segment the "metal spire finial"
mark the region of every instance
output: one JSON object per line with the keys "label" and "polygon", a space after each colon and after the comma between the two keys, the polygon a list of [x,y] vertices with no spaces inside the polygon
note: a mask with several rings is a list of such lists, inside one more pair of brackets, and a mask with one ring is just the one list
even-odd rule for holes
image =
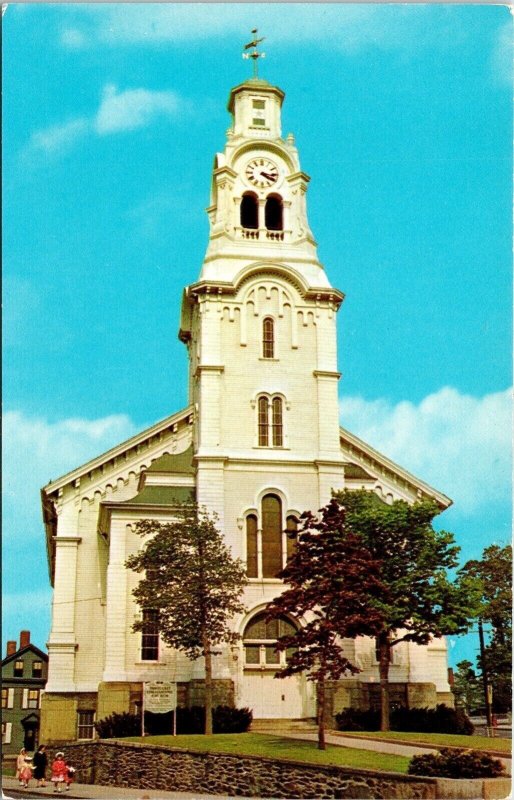
{"label": "metal spire finial", "polygon": [[266,57],[264,52],[258,52],[257,48],[258,44],[264,41],[265,37],[257,38],[258,29],[256,28],[251,31],[253,35],[253,39],[244,46],[244,51],[246,51],[250,48],[254,48],[252,52],[247,52],[243,52],[242,57],[246,59],[253,59],[253,68],[254,78],[258,78],[258,59]]}

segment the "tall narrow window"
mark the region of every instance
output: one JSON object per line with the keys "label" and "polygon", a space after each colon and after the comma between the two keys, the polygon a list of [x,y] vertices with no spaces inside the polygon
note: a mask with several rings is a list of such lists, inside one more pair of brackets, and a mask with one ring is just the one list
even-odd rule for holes
{"label": "tall narrow window", "polygon": [[246,521],[247,560],[247,576],[250,578],[254,578],[258,577],[258,547],[257,543],[258,531],[257,517],[253,514],[247,516]]}
{"label": "tall narrow window", "polygon": [[273,494],[267,494],[262,501],[262,577],[267,578],[276,577],[282,568],[282,511],[280,498]]}
{"label": "tall narrow window", "polygon": [[95,712],[92,710],[82,710],[77,712],[77,739],[82,740],[93,739],[95,731],[94,727],[95,717]]}
{"label": "tall narrow window", "polygon": [[268,196],[265,206],[265,225],[268,230],[277,231],[283,230],[283,206],[282,199],[279,195],[273,194]]}
{"label": "tall narrow window", "polygon": [[246,192],[242,198],[240,208],[240,220],[242,228],[257,229],[258,227],[258,200],[256,195],[250,192]]}
{"label": "tall narrow window", "polygon": [[158,661],[158,645],[159,641],[158,620],[158,611],[151,609],[143,609],[143,623],[141,649],[141,660],[146,661]]}
{"label": "tall narrow window", "polygon": [[298,521],[296,517],[292,515],[289,515],[286,520],[286,533],[287,537],[286,542],[286,556],[288,560],[295,554],[297,539]]}
{"label": "tall narrow window", "polygon": [[274,356],[274,322],[272,318],[265,318],[263,321],[263,357],[272,359]]}
{"label": "tall narrow window", "polygon": [[13,673],[14,677],[23,677],[24,665],[24,664],[23,660],[19,660],[15,662],[14,667]]}
{"label": "tall narrow window", "polygon": [[269,434],[268,430],[269,420],[269,401],[267,397],[260,397],[258,403],[258,440],[259,446],[268,446],[269,442]]}
{"label": "tall narrow window", "polygon": [[274,447],[281,447],[283,444],[283,427],[282,404],[281,398],[275,397],[272,402],[272,438]]}

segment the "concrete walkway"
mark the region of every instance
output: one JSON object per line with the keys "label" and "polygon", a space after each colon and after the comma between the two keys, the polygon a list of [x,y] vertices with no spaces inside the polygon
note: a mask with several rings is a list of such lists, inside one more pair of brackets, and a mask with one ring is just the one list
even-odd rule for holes
{"label": "concrete walkway", "polygon": [[177,800],[220,800],[223,796],[152,789],[137,789],[75,783],[71,786],[69,791],[64,791],[60,794],[54,792],[53,784],[47,784],[46,788],[36,788],[36,783],[33,779],[27,790],[20,786],[16,778],[3,775],[2,778],[3,798],[36,798],[40,797],[63,798],[63,800],[76,800],[80,798],[87,798],[91,800],[154,800],[158,799],[163,800],[170,798]]}
{"label": "concrete walkway", "polygon": [[[433,748],[425,748],[421,746],[400,745],[395,743],[371,740],[358,737],[352,738],[348,736],[339,736],[333,733],[327,733],[325,738],[327,744],[350,748],[410,757],[421,754],[433,752]],[[280,736],[308,741],[317,741],[317,733],[280,732]]]}
{"label": "concrete walkway", "polygon": [[[373,740],[362,737],[352,737],[348,734],[340,735],[336,733],[326,733],[326,743],[337,746],[410,757],[417,755],[431,753],[440,748],[432,744],[429,748],[422,745],[409,745],[388,741]],[[281,731],[278,735],[294,739],[300,739],[308,741],[317,741],[317,733],[307,733],[287,732]],[[508,776],[512,774],[512,758],[506,755],[494,755],[505,765]]]}

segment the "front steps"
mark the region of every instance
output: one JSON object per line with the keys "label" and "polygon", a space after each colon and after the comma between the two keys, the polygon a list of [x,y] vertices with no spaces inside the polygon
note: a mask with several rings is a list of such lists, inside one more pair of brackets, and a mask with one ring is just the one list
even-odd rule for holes
{"label": "front steps", "polygon": [[297,719],[276,719],[271,718],[267,719],[253,719],[250,729],[251,732],[264,733],[297,732],[312,732],[317,730],[316,722],[313,718]]}

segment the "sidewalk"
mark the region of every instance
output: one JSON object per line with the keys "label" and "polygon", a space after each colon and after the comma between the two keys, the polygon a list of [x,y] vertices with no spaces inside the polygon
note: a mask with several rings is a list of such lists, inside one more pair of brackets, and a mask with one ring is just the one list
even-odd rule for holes
{"label": "sidewalk", "polygon": [[16,778],[2,775],[3,798],[17,798],[22,797],[30,799],[40,797],[63,798],[63,800],[73,800],[79,798],[89,798],[93,800],[151,800],[172,798],[176,800],[219,800],[223,796],[151,789],[136,789],[74,783],[68,791],[64,791],[60,794],[56,793],[52,784],[47,784],[46,788],[36,789],[36,783],[33,779],[28,789],[22,788]]}

